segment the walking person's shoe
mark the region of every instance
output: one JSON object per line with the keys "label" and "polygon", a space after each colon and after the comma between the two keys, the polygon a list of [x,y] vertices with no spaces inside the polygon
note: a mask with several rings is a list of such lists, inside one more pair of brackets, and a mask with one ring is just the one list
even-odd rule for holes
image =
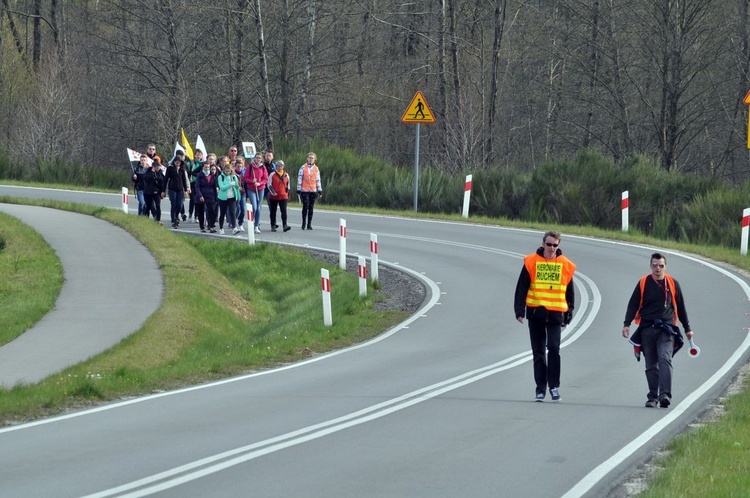
{"label": "walking person's shoe", "polygon": [[561,398],[560,394],[559,393],[559,389],[556,387],[554,387],[550,389],[551,400],[554,402],[559,402]]}
{"label": "walking person's shoe", "polygon": [[206,229],[204,228],[199,230],[202,232],[200,233],[206,233]]}
{"label": "walking person's shoe", "polygon": [[545,398],[545,393],[541,392],[537,392],[535,395],[534,401],[539,402],[543,402],[543,401]]}
{"label": "walking person's shoe", "polygon": [[239,231],[239,229],[235,227],[234,229],[233,227],[233,235],[236,235]]}
{"label": "walking person's shoe", "polygon": [[313,230],[313,229],[310,223],[308,223],[307,226],[307,230]]}
{"label": "walking person's shoe", "polygon": [[656,408],[658,403],[656,399],[650,399],[645,403],[645,407],[648,408]]}
{"label": "walking person's shoe", "polygon": [[274,229],[278,229],[279,227],[279,225],[277,224],[273,224],[272,227]]}
{"label": "walking person's shoe", "polygon": [[276,226],[274,225],[272,225],[271,230],[272,232],[276,232],[277,230]]}
{"label": "walking person's shoe", "polygon": [[291,228],[291,227],[287,225],[286,224],[283,228],[283,231],[286,232],[292,229]]}
{"label": "walking person's shoe", "polygon": [[182,221],[186,221],[187,220],[187,216],[184,214],[182,214]]}
{"label": "walking person's shoe", "polygon": [[254,229],[254,233],[259,234],[261,233],[261,231],[259,227],[257,225]]}
{"label": "walking person's shoe", "polygon": [[216,229],[214,228],[210,228],[209,231],[209,233],[216,233]]}
{"label": "walking person's shoe", "polygon": [[224,229],[220,229],[219,232],[219,234],[224,235]]}
{"label": "walking person's shoe", "polygon": [[244,232],[245,230],[243,225],[240,225],[238,228],[238,229],[240,232]]}
{"label": "walking person's shoe", "polygon": [[659,406],[663,408],[667,408],[671,405],[671,400],[669,396],[665,394],[660,396],[659,401]]}
{"label": "walking person's shoe", "polygon": [[306,225],[303,223],[301,227],[302,230],[305,230],[306,229]]}

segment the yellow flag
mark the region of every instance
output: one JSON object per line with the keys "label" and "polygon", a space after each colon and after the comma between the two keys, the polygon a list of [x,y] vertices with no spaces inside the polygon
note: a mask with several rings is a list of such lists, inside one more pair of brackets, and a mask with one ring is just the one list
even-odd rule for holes
{"label": "yellow flag", "polygon": [[185,134],[184,129],[185,128],[181,128],[181,136],[180,140],[183,147],[185,151],[186,156],[192,161],[194,159],[194,155],[193,150]]}

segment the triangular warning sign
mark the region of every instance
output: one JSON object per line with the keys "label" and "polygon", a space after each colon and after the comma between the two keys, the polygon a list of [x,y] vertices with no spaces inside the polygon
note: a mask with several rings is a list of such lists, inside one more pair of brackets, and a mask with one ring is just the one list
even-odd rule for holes
{"label": "triangular warning sign", "polygon": [[748,92],[744,98],[743,100],[743,104],[748,105],[750,105],[750,91],[748,91]]}
{"label": "triangular warning sign", "polygon": [[435,123],[435,117],[428,105],[426,100],[421,92],[417,91],[403,115],[402,114],[401,122],[406,123]]}

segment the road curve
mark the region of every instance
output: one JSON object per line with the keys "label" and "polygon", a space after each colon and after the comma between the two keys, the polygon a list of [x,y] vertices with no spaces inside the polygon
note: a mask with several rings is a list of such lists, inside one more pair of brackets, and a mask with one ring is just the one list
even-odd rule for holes
{"label": "road curve", "polygon": [[[261,234],[259,240],[338,249],[338,218],[347,219],[347,252],[368,255],[370,233],[378,234],[381,260],[418,272],[433,285],[433,306],[422,310],[410,323],[377,341],[302,363],[187,389],[127,401],[22,426],[0,429],[0,481],[7,496],[268,496],[387,496],[391,497],[520,496],[604,496],[655,449],[685,427],[726,387],[748,355],[748,282],[738,272],[667,250],[669,270],[683,286],[701,356],[694,360],[681,353],[675,357],[674,404],[670,409],[643,409],[646,390],[643,368],[620,333],[626,303],[640,275],[648,272],[649,255],[654,248],[564,235],[562,249],[578,266],[576,286],[580,302],[564,339],[561,403],[535,403],[527,330],[513,318],[512,297],[522,258],[540,244],[541,232],[402,218],[317,211],[313,230]],[[80,202],[102,202],[84,194],[49,194]],[[118,207],[119,196],[112,196],[106,205]]]}
{"label": "road curve", "polygon": [[54,308],[29,330],[10,343],[0,347],[0,386],[10,388],[18,384],[34,383],[110,348],[140,328],[145,321],[160,305],[163,288],[161,273],[152,254],[128,232],[109,223],[87,215],[40,207],[9,204],[0,204],[0,211],[12,215],[39,232],[55,251],[63,266],[64,282]]}

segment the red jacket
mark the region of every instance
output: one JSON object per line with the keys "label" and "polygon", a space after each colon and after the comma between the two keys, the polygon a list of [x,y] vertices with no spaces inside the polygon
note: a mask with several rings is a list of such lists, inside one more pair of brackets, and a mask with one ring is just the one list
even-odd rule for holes
{"label": "red jacket", "polygon": [[289,176],[285,171],[281,175],[276,171],[271,173],[268,184],[269,188],[269,199],[276,201],[288,200],[289,196],[289,186],[290,180]]}

